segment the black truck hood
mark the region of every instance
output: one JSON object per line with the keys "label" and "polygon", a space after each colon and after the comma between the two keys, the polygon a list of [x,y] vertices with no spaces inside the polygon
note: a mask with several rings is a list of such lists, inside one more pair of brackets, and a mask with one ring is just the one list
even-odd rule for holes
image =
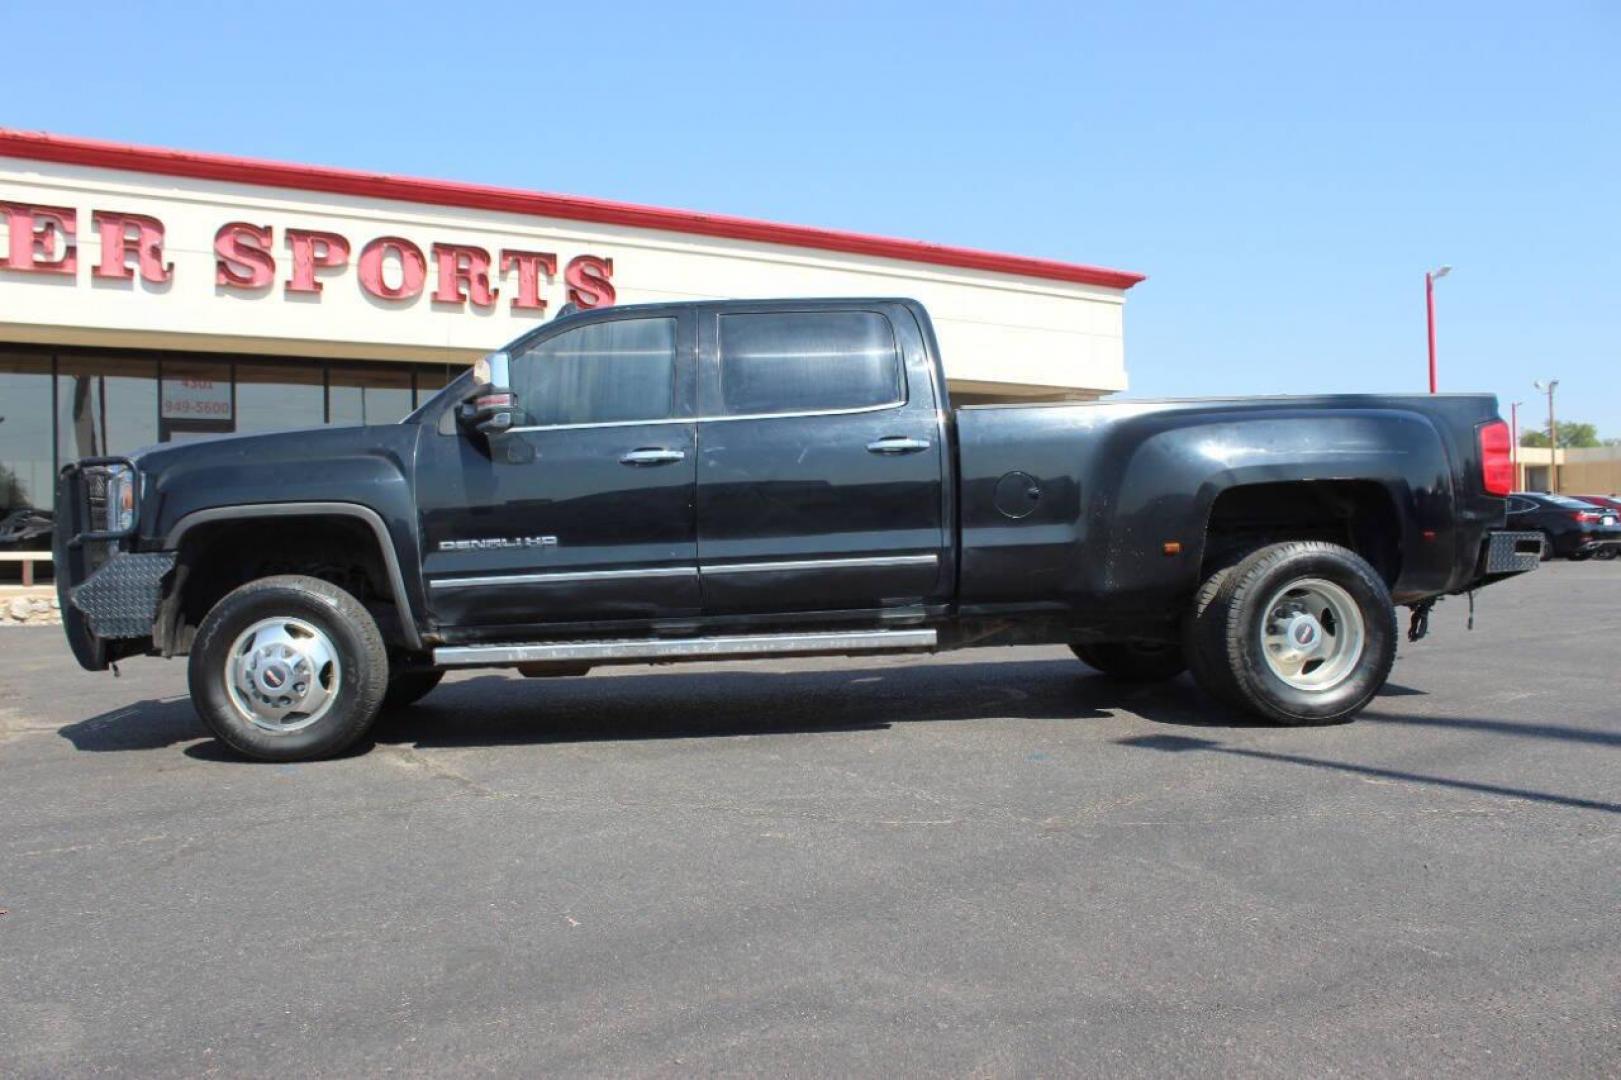
{"label": "black truck hood", "polygon": [[272,454],[279,457],[288,452],[316,455],[331,449],[352,447],[374,437],[379,427],[392,427],[400,425],[324,426],[254,434],[209,434],[190,437],[181,442],[151,444],[130,452],[127,456],[142,472],[151,474],[196,460],[218,459],[221,455],[254,454]]}

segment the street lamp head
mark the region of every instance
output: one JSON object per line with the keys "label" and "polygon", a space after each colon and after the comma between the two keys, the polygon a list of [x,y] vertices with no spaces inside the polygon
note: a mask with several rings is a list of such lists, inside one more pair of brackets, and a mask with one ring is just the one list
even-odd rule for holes
{"label": "street lamp head", "polygon": [[1550,393],[1558,387],[1559,381],[1557,378],[1550,380],[1537,380],[1533,382],[1533,388],[1539,392]]}
{"label": "street lamp head", "polygon": [[1453,268],[1449,265],[1443,265],[1431,272],[1432,280],[1438,280],[1448,275]]}

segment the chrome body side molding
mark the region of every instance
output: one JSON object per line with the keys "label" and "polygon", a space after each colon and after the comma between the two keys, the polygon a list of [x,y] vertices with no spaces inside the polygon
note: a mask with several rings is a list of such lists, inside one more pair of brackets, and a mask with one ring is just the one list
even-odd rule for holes
{"label": "chrome body side molding", "polygon": [[701,574],[760,573],[778,571],[798,571],[824,569],[854,569],[905,566],[938,565],[938,556],[933,554],[915,555],[763,561],[711,565],[706,564],[701,567]]}
{"label": "chrome body side molding", "polygon": [[628,570],[565,571],[432,579],[429,584],[431,588],[442,589],[479,586],[495,586],[582,582],[624,579],[685,576],[695,576],[699,571],[693,567],[670,567]]}
{"label": "chrome body side molding", "polygon": [[934,554],[765,561],[681,567],[622,570],[561,571],[435,578],[428,583],[432,589],[603,581],[625,579],[727,574],[761,573],[826,569],[856,569],[907,566],[938,565],[939,557]]}

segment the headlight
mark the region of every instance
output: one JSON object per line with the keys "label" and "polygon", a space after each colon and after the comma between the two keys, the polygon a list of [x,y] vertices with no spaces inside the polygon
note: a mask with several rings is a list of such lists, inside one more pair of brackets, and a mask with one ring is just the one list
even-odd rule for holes
{"label": "headlight", "polygon": [[121,532],[129,530],[134,523],[136,496],[136,477],[133,469],[124,465],[104,465],[86,469],[87,489],[90,500],[92,531]]}

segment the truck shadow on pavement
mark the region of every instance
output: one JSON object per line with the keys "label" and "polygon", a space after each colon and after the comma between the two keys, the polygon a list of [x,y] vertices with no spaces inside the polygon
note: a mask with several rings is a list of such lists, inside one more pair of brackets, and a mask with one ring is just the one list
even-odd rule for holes
{"label": "truck shadow on pavement", "polygon": [[[362,755],[376,743],[414,746],[420,749],[881,731],[899,724],[1008,719],[1103,722],[1120,710],[1157,724],[1214,731],[1274,728],[1221,707],[1202,695],[1185,675],[1163,685],[1118,684],[1069,659],[982,663],[910,663],[876,667],[782,671],[751,669],[655,671],[626,670],[611,677],[536,679],[488,674],[450,680],[418,704],[381,717],[370,738],[346,756]],[[142,700],[60,728],[58,733],[81,751],[104,752],[156,749],[189,742],[186,754],[199,760],[241,762],[208,736],[186,697]],[[1490,718],[1392,713],[1376,704],[1359,718],[1362,724],[1450,729],[1502,736],[1621,747],[1621,732]],[[1422,691],[1391,684],[1380,698],[1422,695]],[[1151,741],[1179,736],[1146,736],[1145,748],[1171,749]],[[1524,793],[1524,797],[1564,801],[1561,797]],[[1415,781],[1451,783],[1414,775]],[[1337,763],[1312,760],[1325,769]]]}
{"label": "truck shadow on pavement", "polygon": [[[992,719],[1099,720],[1120,709],[1157,721],[1181,725],[1247,727],[1256,722],[1213,706],[1185,677],[1166,684],[1137,686],[1118,684],[1069,659],[979,664],[914,664],[877,668],[795,671],[731,670],[624,672],[611,677],[532,679],[491,674],[448,681],[417,704],[382,716],[371,734],[374,742],[436,748],[629,740],[650,740],[882,730],[897,724]],[[208,737],[187,697],[141,700],[58,729],[79,750],[95,752],[155,749]],[[224,760],[229,756],[212,742],[188,748],[192,756]]]}

